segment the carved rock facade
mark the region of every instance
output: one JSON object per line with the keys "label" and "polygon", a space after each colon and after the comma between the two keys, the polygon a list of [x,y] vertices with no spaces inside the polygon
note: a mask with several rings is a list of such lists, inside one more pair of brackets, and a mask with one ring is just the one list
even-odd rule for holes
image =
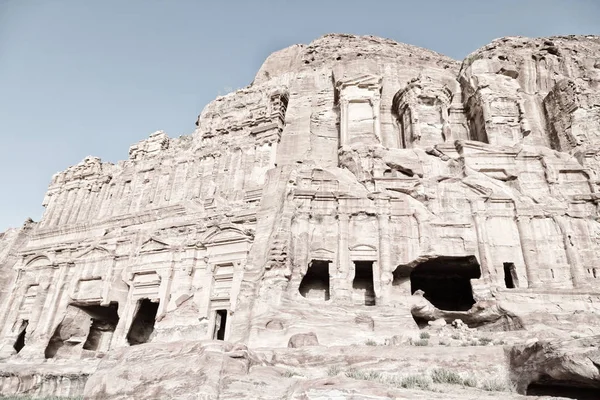
{"label": "carved rock facade", "polygon": [[[519,325],[560,303],[561,312],[585,311],[592,315],[600,309],[600,270],[595,259],[600,250],[600,223],[598,217],[600,158],[600,41],[599,37],[502,38],[473,53],[462,64],[432,51],[373,37],[327,35],[306,46],[293,46],[269,56],[250,86],[214,100],[201,112],[195,133],[174,140],[161,131],[130,147],[129,159],[114,165],[92,157],[52,177],[41,221],[0,235],[1,270],[0,356],[13,363],[66,359],[90,366],[106,353],[138,344],[210,339],[240,342],[252,347],[286,347],[294,335],[314,336],[324,346],[356,344],[368,336],[382,341],[401,331],[417,330],[429,320],[461,318],[473,327],[507,318],[519,318]],[[65,393],[80,393],[82,383],[69,383],[71,390],[55,383]]]}

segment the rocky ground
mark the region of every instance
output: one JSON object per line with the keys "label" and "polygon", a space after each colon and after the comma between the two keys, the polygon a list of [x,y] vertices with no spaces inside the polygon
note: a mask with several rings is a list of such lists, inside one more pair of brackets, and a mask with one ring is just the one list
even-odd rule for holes
{"label": "rocky ground", "polygon": [[[539,341],[531,331],[491,332],[468,328],[458,320],[455,324],[430,326],[415,334],[401,334],[384,341],[367,340],[363,343],[350,346],[320,346],[311,339],[295,337],[288,348],[267,348],[250,350],[246,346],[219,341],[191,341],[141,345],[112,351],[100,359],[87,360],[87,368],[81,374],[81,362],[76,365],[58,361],[34,365],[2,366],[3,373],[23,377],[26,371],[34,376],[43,376],[30,388],[32,393],[58,376],[71,380],[70,385],[85,384],[84,399],[303,399],[517,399],[572,398],[585,400],[599,398],[600,352],[597,348],[598,336],[580,338],[576,336],[565,340]],[[16,398],[41,399],[74,397],[38,397],[24,395]],[[65,388],[64,380],[55,386]]]}

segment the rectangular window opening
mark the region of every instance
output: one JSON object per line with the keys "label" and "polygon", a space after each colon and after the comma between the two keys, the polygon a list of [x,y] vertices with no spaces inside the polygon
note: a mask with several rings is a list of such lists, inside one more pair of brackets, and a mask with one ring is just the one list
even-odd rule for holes
{"label": "rectangular window opening", "polygon": [[518,286],[518,277],[516,273],[516,268],[514,264],[514,263],[509,262],[505,262],[504,264],[503,262],[504,276],[505,286],[510,289],[519,287]]}
{"label": "rectangular window opening", "polygon": [[155,322],[159,304],[158,302],[151,302],[148,298],[138,301],[138,310],[134,318],[127,336],[127,340],[130,345],[136,345],[146,343],[149,341],[154,329]]}
{"label": "rectangular window opening", "polygon": [[373,261],[355,261],[355,276],[353,282],[353,289],[364,292],[364,304],[368,306],[372,306],[376,305],[376,301],[374,289],[373,270]]}
{"label": "rectangular window opening", "polygon": [[215,325],[214,330],[213,339],[224,341],[225,337],[227,322],[228,311],[223,309],[224,310],[216,310],[215,321]]}

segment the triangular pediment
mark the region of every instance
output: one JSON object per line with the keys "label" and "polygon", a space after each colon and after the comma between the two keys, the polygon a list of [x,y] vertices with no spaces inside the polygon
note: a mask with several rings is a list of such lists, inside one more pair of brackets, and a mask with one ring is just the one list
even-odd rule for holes
{"label": "triangular pediment", "polygon": [[150,238],[144,242],[140,248],[140,253],[152,252],[165,251],[169,249],[170,245],[154,238]]}
{"label": "triangular pediment", "polygon": [[76,257],[76,259],[87,258],[99,258],[106,257],[110,255],[110,252],[106,249],[100,246],[92,246],[85,250]]}

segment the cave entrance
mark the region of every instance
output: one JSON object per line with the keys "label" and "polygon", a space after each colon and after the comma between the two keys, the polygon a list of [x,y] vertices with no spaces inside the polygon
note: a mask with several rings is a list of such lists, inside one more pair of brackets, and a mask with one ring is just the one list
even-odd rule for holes
{"label": "cave entrance", "polygon": [[146,298],[138,301],[138,310],[132,322],[129,332],[127,336],[127,340],[130,345],[136,345],[145,343],[149,341],[150,337],[154,330],[155,321],[159,305],[159,302],[153,302]]}
{"label": "cave entrance", "polygon": [[18,353],[22,350],[25,345],[26,327],[27,329],[28,324],[28,320],[22,320],[21,325],[19,329],[19,333],[13,347],[16,351]]}
{"label": "cave entrance", "polygon": [[111,340],[119,320],[118,311],[118,303],[114,302],[107,307],[97,305],[91,306],[79,306],[79,308],[83,310],[91,316],[91,323],[88,335],[82,349],[94,351],[105,351],[109,349]]}
{"label": "cave entrance", "polygon": [[214,330],[213,339],[224,341],[225,339],[228,312],[225,308],[221,310],[216,310],[215,317],[215,326]]}
{"label": "cave entrance", "polygon": [[504,276],[505,286],[510,289],[519,287],[518,286],[518,277],[516,271],[516,269],[514,263],[503,263]]}
{"label": "cave entrance", "polygon": [[[119,320],[118,311],[118,303],[113,302],[106,306],[102,306],[98,304],[87,305],[73,304],[68,305],[66,314],[61,322],[56,328],[45,350],[45,358],[53,358],[60,352],[63,356],[67,354],[74,348],[81,344],[84,350],[95,351],[109,351],[113,335]],[[86,333],[85,337],[81,333]]]}
{"label": "cave entrance", "polygon": [[479,264],[474,256],[462,257],[448,257],[442,256],[422,262],[414,267],[410,275],[411,289],[412,295],[418,290],[424,291],[424,297],[436,307],[442,310],[457,311],[466,311],[470,309],[475,302],[473,297],[470,279],[478,279],[481,275]]}
{"label": "cave entrance", "polygon": [[326,301],[330,299],[330,286],[329,265],[330,261],[312,260],[307,271],[300,284],[299,291],[302,296],[306,298],[324,300]]}
{"label": "cave entrance", "polygon": [[526,396],[544,396],[557,397],[581,400],[595,400],[600,399],[600,388],[577,386],[570,382],[543,380],[541,381],[532,383],[527,387]]}
{"label": "cave entrance", "polygon": [[364,293],[364,305],[370,306],[374,306],[376,303],[374,287],[373,272],[373,261],[354,261],[355,267],[355,274],[352,286],[356,291],[360,291]]}

